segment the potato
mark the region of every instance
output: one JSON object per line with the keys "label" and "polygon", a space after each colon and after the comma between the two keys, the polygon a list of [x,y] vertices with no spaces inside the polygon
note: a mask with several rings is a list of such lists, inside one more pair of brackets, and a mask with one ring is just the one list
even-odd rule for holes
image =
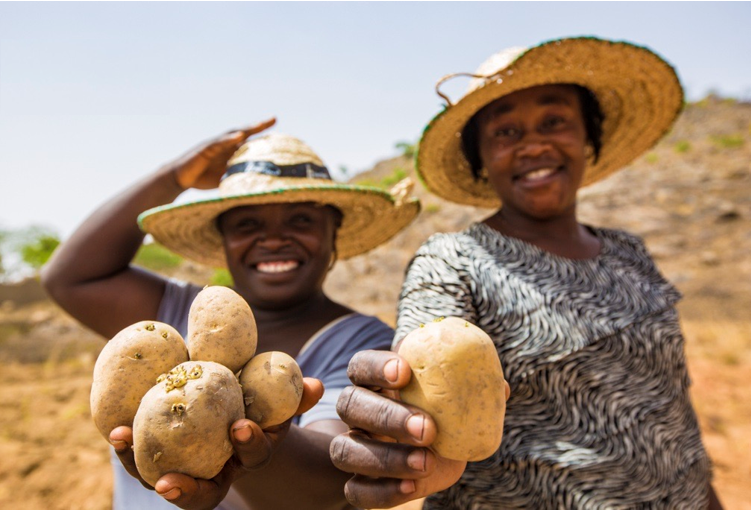
{"label": "potato", "polygon": [[412,378],[408,385],[400,391],[403,401],[421,408],[432,416],[438,427],[437,437],[432,446],[439,455],[453,460],[476,461],[490,457],[501,444],[506,403],[506,385],[497,351],[490,337],[479,328],[462,319],[450,317],[440,318],[413,331],[405,337],[399,348],[399,354],[409,363],[412,370]]}
{"label": "potato", "polygon": [[235,374],[255,355],[257,343],[257,331],[254,316],[248,304],[241,296],[231,289],[223,286],[211,286],[203,289],[194,300],[189,311],[188,326],[188,348],[191,360],[213,361],[224,365]]}
{"label": "potato", "polygon": [[189,361],[176,366],[145,394],[136,415],[133,428],[135,461],[139,472],[144,480],[153,486],[162,475],[173,472],[183,473],[196,478],[210,479],[217,475],[233,452],[229,431],[231,424],[244,417],[242,392],[238,380],[230,370],[218,363],[201,361]]}
{"label": "potato", "polygon": [[283,423],[293,416],[301,401],[303,389],[303,378],[300,368],[294,359],[285,353],[272,351],[256,355],[242,370],[240,376],[240,381],[243,391],[246,417],[258,424],[262,428]]}
{"label": "potato", "polygon": [[177,331],[167,324],[154,321],[142,321],[125,328],[109,341],[99,355],[95,365],[90,399],[91,413],[96,426],[103,436],[108,440],[111,430],[118,426],[132,426],[134,417],[144,394],[154,385],[158,377],[180,363],[188,360],[188,351],[183,339]]}

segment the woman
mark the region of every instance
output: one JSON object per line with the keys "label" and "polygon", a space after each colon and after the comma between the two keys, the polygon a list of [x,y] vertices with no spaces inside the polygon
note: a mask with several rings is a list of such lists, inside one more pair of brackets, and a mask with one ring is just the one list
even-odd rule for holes
{"label": "woman", "polygon": [[[201,287],[156,276],[130,264],[144,237],[136,221],[159,242],[179,254],[214,267],[228,267],[236,290],[251,305],[258,327],[258,352],[283,351],[295,357],[307,377],[301,414],[294,422],[262,430],[250,420],[240,420],[230,428],[236,454],[214,480],[197,480],[185,475],[167,474],[157,482],[154,493],[125,472],[139,478],[133,461],[131,428],[117,427],[109,438],[123,465],[115,461],[115,508],[214,508],[223,498],[234,481],[233,495],[221,505],[226,508],[340,508],[347,505],[342,489],[348,476],[333,467],[327,453],[332,437],[348,429],[335,412],[336,399],[347,383],[346,367],[351,356],[360,349],[389,347],[394,332],[376,318],[365,316],[327,298],[322,289],[325,278],[337,259],[363,253],[394,236],[418,214],[418,201],[394,196],[378,189],[333,183],[320,158],[307,146],[293,137],[274,134],[244,141],[274,124],[274,120],[216,137],[170,163],[100,208],[63,244],[43,271],[43,281],[52,296],[79,321],[108,338],[138,320],[155,319],[172,325],[185,337],[189,306]],[[217,188],[216,196],[187,204],[167,204],[188,188]]]}
{"label": "woman", "polygon": [[[529,50],[511,49],[494,56],[479,69],[467,95],[441,112],[428,126],[420,144],[416,167],[427,187],[439,196],[464,204],[497,208],[495,214],[459,233],[434,235],[419,249],[408,270],[401,293],[395,342],[421,324],[440,316],[459,316],[482,327],[494,339],[510,390],[502,445],[488,460],[469,464],[443,459],[428,449],[437,429],[429,414],[395,400],[396,392],[410,380],[410,366],[395,353],[372,351],[356,354],[349,366],[353,386],[344,391],[337,405],[343,420],[357,429],[336,437],[331,450],[336,467],[358,474],[345,485],[349,501],[361,507],[390,506],[427,495],[426,508],[484,508],[700,508],[720,506],[710,483],[710,465],[688,395],[689,382],[675,304],[681,296],[658,272],[640,239],[621,231],[584,226],[576,220],[576,190],[617,170],[651,147],[668,130],[682,107],[682,89],[672,68],[649,50],[626,43],[584,37],[548,42]],[[399,444],[386,443],[381,435],[399,440]]]}

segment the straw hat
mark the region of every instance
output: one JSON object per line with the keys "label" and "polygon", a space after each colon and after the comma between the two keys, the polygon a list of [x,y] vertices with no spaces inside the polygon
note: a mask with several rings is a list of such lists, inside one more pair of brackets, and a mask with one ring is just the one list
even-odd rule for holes
{"label": "straw hat", "polygon": [[334,206],[343,213],[342,225],[337,231],[336,251],[339,258],[344,259],[363,253],[387,241],[410,223],[420,211],[418,199],[408,197],[412,185],[404,179],[389,192],[373,187],[351,185],[334,182],[319,157],[303,142],[293,137],[279,134],[270,134],[246,142],[229,161],[227,170],[214,197],[183,204],[170,204],[151,209],[141,214],[138,219],[141,228],[170,250],[198,262],[215,267],[226,267],[221,235],[215,222],[219,215],[235,207],[262,204],[311,202]]}
{"label": "straw hat", "polygon": [[[476,181],[461,147],[461,132],[472,116],[492,101],[518,90],[546,84],[565,83],[582,85],[592,91],[597,98],[604,115],[601,153],[597,164],[589,164],[583,177],[582,187],[605,177],[624,166],[654,145],[669,129],[683,106],[683,91],[674,69],[660,57],[648,49],[626,42],[605,40],[589,37],[580,37],[549,41],[530,49],[510,48],[494,55],[481,65],[475,74],[459,73],[445,76],[437,84],[436,91],[448,104],[426,127],[420,142],[416,159],[416,169],[419,176],[430,191],[448,200],[467,205],[497,208],[502,204],[493,189],[485,181]],[[459,75],[474,77],[467,92],[459,101],[454,104],[438,90],[443,81]]]}

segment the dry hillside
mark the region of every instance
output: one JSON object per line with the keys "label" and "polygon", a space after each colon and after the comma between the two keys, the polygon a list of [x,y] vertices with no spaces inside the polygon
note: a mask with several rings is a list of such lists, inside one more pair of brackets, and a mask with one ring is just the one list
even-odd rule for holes
{"label": "dry hillside", "polygon": [[[692,391],[707,447],[715,463],[716,488],[726,508],[750,509],[750,105],[712,99],[688,107],[673,130],[655,149],[621,172],[580,193],[580,217],[589,224],[626,229],[644,237],[661,270],[686,296],[680,304],[693,387]],[[91,422],[88,399],[93,363],[105,340],[84,329],[49,302],[5,288],[0,295],[0,356],[3,361],[4,386],[0,392],[0,502],[5,509],[109,508],[112,483],[107,448]],[[414,192],[422,198],[423,210],[416,222],[391,242],[365,256],[338,263],[327,283],[327,291],[335,298],[393,324],[401,277],[412,253],[433,232],[459,230],[490,213],[450,204],[429,194],[418,183]],[[400,174],[413,175],[411,159],[400,157],[382,162],[354,181],[386,182]],[[186,263],[174,272],[200,283],[206,281],[211,271]]]}

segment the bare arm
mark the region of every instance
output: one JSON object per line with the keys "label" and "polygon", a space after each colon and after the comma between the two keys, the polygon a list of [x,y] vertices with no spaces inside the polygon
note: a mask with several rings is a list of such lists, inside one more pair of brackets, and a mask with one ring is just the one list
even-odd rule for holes
{"label": "bare arm", "polygon": [[107,202],[92,214],[65,243],[61,245],[42,271],[42,282],[48,292],[67,312],[87,326],[106,337],[111,337],[124,327],[138,321],[155,318],[164,290],[165,282],[163,278],[131,266],[131,262],[142,243],[144,235],[137,226],[137,216],[147,209],[171,202],[186,188],[215,188],[225,170],[227,161],[248,136],[264,130],[275,123],[273,119],[254,126],[229,132],[198,146],[184,155],[160,168],[154,173]]}
{"label": "bare arm", "polygon": [[250,472],[235,483],[234,487],[253,509],[321,509],[344,508],[348,506],[344,493],[344,485],[352,475],[336,469],[332,463],[329,454],[329,448],[333,437],[348,430],[343,422],[335,420],[317,422],[305,428],[291,427],[290,431],[271,461],[264,469]]}
{"label": "bare arm", "polygon": [[709,510],[723,510],[724,508],[720,502],[712,484],[709,487],[709,491],[708,496],[709,500],[708,507]]}

